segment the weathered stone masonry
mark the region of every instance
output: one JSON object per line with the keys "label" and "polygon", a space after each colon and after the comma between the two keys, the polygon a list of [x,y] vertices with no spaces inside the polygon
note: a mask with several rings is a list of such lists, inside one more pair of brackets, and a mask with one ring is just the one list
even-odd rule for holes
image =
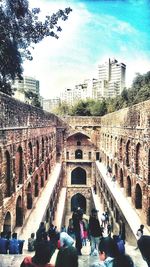
{"label": "weathered stone masonry", "polygon": [[26,219],[26,215],[32,208],[45,185],[57,161],[62,162],[62,175],[52,194],[46,221],[53,221],[59,196],[59,192],[62,186],[67,187],[67,209],[68,215],[77,200],[82,200],[83,207],[88,215],[93,204],[91,197],[91,187],[96,185],[100,200],[103,204],[104,208],[109,210],[112,223],[120,228],[126,227],[128,233],[131,233],[128,224],[123,217],[114,197],[109,190],[95,163],[96,160],[101,161],[105,166],[109,165],[112,169],[112,174],[116,176],[117,184],[136,210],[145,225],[150,226],[150,101],[146,101],[130,108],[127,108],[102,117],[68,117],[61,119],[54,115],[43,111],[40,109],[22,103],[0,93],[0,192],[0,212],[1,230],[13,230],[16,226],[21,227],[24,223]]}
{"label": "weathered stone masonry", "polygon": [[[62,150],[62,143],[57,140],[57,126],[61,125],[61,120],[54,115],[43,111],[34,107],[22,103],[2,94],[0,94],[0,154],[0,214],[1,229],[7,232],[13,230],[16,226],[20,227],[25,223],[27,211],[30,211],[48,180],[48,176],[52,171],[57,159],[56,142],[59,150]],[[62,185],[61,176],[51,197],[49,208],[47,212],[47,220],[53,220],[60,189]],[[63,136],[61,129],[59,129],[59,137]],[[49,218],[51,213],[51,218]]]}

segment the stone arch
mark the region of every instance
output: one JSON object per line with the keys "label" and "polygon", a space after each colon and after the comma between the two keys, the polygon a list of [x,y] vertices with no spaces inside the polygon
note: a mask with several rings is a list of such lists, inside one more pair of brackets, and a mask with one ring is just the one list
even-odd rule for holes
{"label": "stone arch", "polygon": [[23,151],[21,146],[19,146],[17,150],[16,161],[16,174],[18,179],[18,183],[21,184],[23,183]]}
{"label": "stone arch", "polygon": [[139,184],[137,184],[135,190],[135,208],[138,209],[142,209],[142,192],[141,188]]}
{"label": "stone arch", "polygon": [[82,159],[83,157],[83,153],[81,149],[77,149],[75,152],[75,159]]}
{"label": "stone arch", "polygon": [[150,150],[149,148],[148,155],[148,183],[150,186]]}
{"label": "stone arch", "polygon": [[86,172],[83,168],[79,167],[78,167],[74,169],[71,174],[71,182],[72,186],[74,184],[86,184]]}
{"label": "stone arch", "polygon": [[23,211],[22,204],[22,200],[21,196],[18,196],[16,203],[16,226],[18,226],[18,227],[23,225]]}
{"label": "stone arch", "polygon": [[[0,147],[0,180],[1,178],[2,170],[1,172],[2,165],[1,167],[2,161],[2,149]],[[0,182],[1,184],[1,180]]]}
{"label": "stone arch", "polygon": [[131,144],[130,140],[128,140],[126,146],[126,163],[127,167],[129,167],[131,163]]}
{"label": "stone arch", "polygon": [[123,173],[122,167],[120,170],[120,187],[124,187]]}
{"label": "stone arch", "polygon": [[147,214],[147,225],[150,226],[150,207],[148,207]]}
{"label": "stone arch", "polygon": [[42,138],[42,154],[41,152],[42,156],[42,161],[44,161],[44,149],[45,151],[44,142],[44,138]]}
{"label": "stone arch", "polygon": [[36,144],[36,165],[38,168],[39,164],[39,141],[37,139]]}
{"label": "stone arch", "polygon": [[38,197],[39,193],[39,188],[38,175],[36,175],[34,183],[34,196],[37,197]]}
{"label": "stone arch", "polygon": [[127,184],[126,191],[127,197],[131,197],[131,181],[130,176],[127,176]]}
{"label": "stone arch", "polygon": [[33,203],[32,196],[32,192],[31,183],[29,182],[27,189],[27,209],[32,209],[32,201]]}
{"label": "stone arch", "polygon": [[6,173],[5,171],[6,175],[6,197],[10,197],[12,192],[11,191],[11,165],[10,154],[7,150],[5,153],[6,163]]}
{"label": "stone arch", "polygon": [[116,163],[115,164],[115,172],[116,180],[118,180],[118,167]]}
{"label": "stone arch", "polygon": [[75,208],[79,207],[84,211],[82,212],[86,213],[86,199],[82,194],[78,193],[76,194],[73,196],[72,195],[71,202],[71,211],[74,211]]}
{"label": "stone arch", "polygon": [[42,169],[40,173],[40,184],[41,188],[44,187],[44,170]]}
{"label": "stone arch", "polygon": [[119,158],[121,162],[122,160],[123,156],[122,158],[123,150],[123,141],[121,137],[120,141],[119,150]]}
{"label": "stone arch", "polygon": [[136,152],[135,157],[135,170],[136,174],[138,174],[139,176],[140,172],[140,152],[141,146],[139,142],[136,146],[136,150],[135,154]]}
{"label": "stone arch", "polygon": [[10,231],[11,233],[11,216],[10,212],[7,212],[4,220],[3,229],[4,234],[6,234],[7,235]]}
{"label": "stone arch", "polygon": [[48,157],[49,153],[49,148],[48,150],[49,146],[48,142],[48,138],[47,135],[45,139],[46,143],[46,157]]}
{"label": "stone arch", "polygon": [[33,143],[29,142],[28,147],[29,152],[28,153],[29,166],[28,169],[29,174],[32,174],[33,169],[32,171],[33,167],[33,149],[32,144]]}

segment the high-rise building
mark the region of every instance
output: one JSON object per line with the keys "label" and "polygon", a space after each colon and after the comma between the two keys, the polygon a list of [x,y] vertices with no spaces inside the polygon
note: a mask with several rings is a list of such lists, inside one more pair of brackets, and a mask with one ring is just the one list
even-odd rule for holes
{"label": "high-rise building", "polygon": [[40,85],[39,81],[32,77],[28,76],[23,76],[23,79],[16,79],[13,85],[13,88],[15,88],[14,97],[24,102],[26,102],[25,92],[31,92],[37,94],[38,97],[40,97]]}
{"label": "high-rise building", "polygon": [[60,98],[56,97],[57,98],[49,99],[43,99],[43,109],[49,112],[53,112],[55,108],[59,105],[60,101]]}
{"label": "high-rise building", "polygon": [[103,80],[103,84],[104,86],[102,92],[102,96],[105,97],[114,97],[121,94],[122,91],[125,87],[126,66],[124,63],[117,63],[119,62],[115,59],[111,60],[109,59],[108,61],[100,65],[98,65],[98,80],[102,82]]}

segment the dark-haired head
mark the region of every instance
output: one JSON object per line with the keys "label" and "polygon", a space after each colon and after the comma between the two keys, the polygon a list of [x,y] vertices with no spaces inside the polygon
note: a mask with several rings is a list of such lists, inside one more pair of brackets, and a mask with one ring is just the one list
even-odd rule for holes
{"label": "dark-haired head", "polygon": [[121,267],[119,266],[124,267],[134,267],[134,264],[132,258],[128,255],[118,255],[120,256],[115,258],[113,263],[113,267]]}
{"label": "dark-haired head", "polygon": [[109,237],[105,237],[100,240],[99,246],[99,250],[100,254],[104,254],[103,253],[105,254],[105,258],[110,257],[114,258],[114,257],[118,256],[119,253],[118,248],[116,243],[112,238],[108,236]]}
{"label": "dark-haired head", "polygon": [[58,253],[56,260],[56,262],[55,267],[70,267],[68,266],[74,267],[78,267],[78,258],[77,251],[75,247],[70,246],[70,247],[65,248],[61,248]]}
{"label": "dark-haired head", "polygon": [[49,242],[44,240],[38,242],[36,242],[35,249],[35,255],[33,257],[33,262],[37,264],[45,264],[49,262],[51,257],[53,253],[53,248]]}

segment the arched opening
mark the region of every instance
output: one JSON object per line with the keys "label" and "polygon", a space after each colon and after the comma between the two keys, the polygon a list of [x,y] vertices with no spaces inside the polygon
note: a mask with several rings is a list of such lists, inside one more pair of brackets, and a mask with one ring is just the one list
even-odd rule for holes
{"label": "arched opening", "polygon": [[29,183],[27,189],[27,209],[32,209],[32,194],[31,183]]}
{"label": "arched opening", "polygon": [[17,151],[16,160],[16,174],[18,178],[18,183],[21,184],[23,183],[23,153],[22,148],[20,145]]}
{"label": "arched opening", "polygon": [[148,157],[148,183],[150,186],[150,150],[149,148]]}
{"label": "arched opening", "polygon": [[135,208],[138,209],[142,209],[142,192],[141,188],[139,184],[136,185],[135,194]]}
{"label": "arched opening", "polygon": [[135,168],[136,174],[140,175],[138,174],[140,174],[140,163],[139,165],[140,157],[140,143],[138,143],[136,147],[135,163]]}
{"label": "arched opening", "polygon": [[123,174],[122,167],[120,170],[120,187],[124,187]]}
{"label": "arched opening", "polygon": [[39,143],[40,142],[36,141],[36,165],[38,168],[39,164]]}
{"label": "arched opening", "polygon": [[74,184],[86,184],[86,172],[83,168],[79,167],[78,167],[74,169],[71,174],[71,182],[72,186]]}
{"label": "arched opening", "polygon": [[116,163],[115,165],[115,175],[117,181],[118,179],[118,167]]}
{"label": "arched opening", "polygon": [[71,211],[74,211],[75,208],[79,207],[84,211],[82,212],[86,213],[86,199],[82,194],[78,193],[74,195],[71,199]]}
{"label": "arched opening", "polygon": [[48,147],[49,143],[48,145],[48,137],[46,137],[46,156],[47,158],[49,154]]}
{"label": "arched opening", "polygon": [[40,175],[41,181],[41,188],[44,187],[44,172],[42,168]]}
{"label": "arched opening", "polygon": [[131,181],[130,176],[127,176],[127,186],[126,191],[127,197],[131,197]]}
{"label": "arched opening", "polygon": [[12,192],[11,189],[11,166],[10,159],[10,155],[8,151],[5,152],[6,164],[6,173],[5,171],[6,175],[6,197],[10,197]]}
{"label": "arched opening", "polygon": [[120,141],[119,152],[119,158],[121,162],[123,157],[122,156],[123,151],[122,153],[123,149],[123,141],[121,137]]}
{"label": "arched opening", "polygon": [[18,227],[23,225],[23,216],[22,201],[21,196],[19,196],[16,203],[16,226],[18,226]]}
{"label": "arched opening", "polygon": [[7,212],[7,213],[4,220],[3,231],[6,236],[10,231],[11,233],[11,216],[10,212]]}
{"label": "arched opening", "polygon": [[33,155],[32,144],[33,143],[29,142],[28,147],[29,151],[28,155],[29,159],[28,157],[29,163],[28,171],[30,175],[31,174],[32,174],[33,169],[32,171],[33,165]]}
{"label": "arched opening", "polygon": [[42,161],[44,161],[44,139],[42,137]]}
{"label": "arched opening", "polygon": [[129,168],[130,165],[131,157],[131,144],[129,139],[126,145],[126,164]]}
{"label": "arched opening", "polygon": [[38,197],[39,193],[39,189],[38,176],[35,177],[34,191],[34,196],[37,197]]}
{"label": "arched opening", "polygon": [[82,150],[79,149],[75,151],[75,159],[82,159],[83,157],[83,155]]}
{"label": "arched opening", "polygon": [[150,226],[150,206],[147,211],[147,225]]}
{"label": "arched opening", "polygon": [[1,176],[2,172],[1,174],[2,170],[1,172],[2,165],[1,167],[2,161],[2,149],[0,147],[0,184],[1,182]]}

